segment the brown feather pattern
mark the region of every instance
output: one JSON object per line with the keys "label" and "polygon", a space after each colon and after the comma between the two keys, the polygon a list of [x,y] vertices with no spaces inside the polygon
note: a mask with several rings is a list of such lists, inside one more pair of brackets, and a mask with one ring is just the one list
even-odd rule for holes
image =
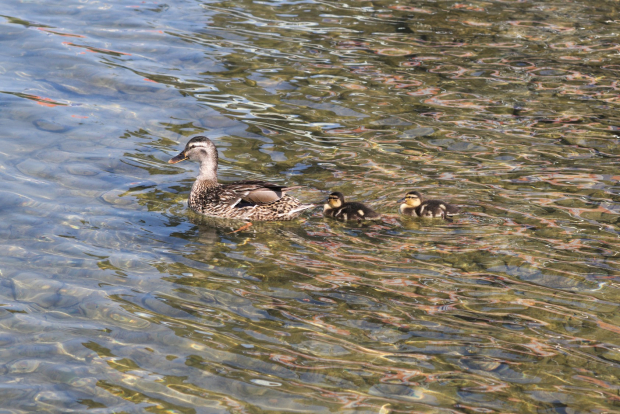
{"label": "brown feather pattern", "polygon": [[284,193],[300,186],[289,187],[263,181],[242,181],[226,184],[218,184],[217,179],[217,169],[218,157],[217,150],[211,141],[202,135],[191,139],[187,144],[183,152],[169,162],[174,163],[188,159],[200,162],[201,172],[191,189],[188,202],[190,208],[197,213],[213,217],[260,221],[276,220],[281,221],[291,220],[299,216],[304,210],[315,207],[315,204],[303,204],[295,198]]}
{"label": "brown feather pattern", "polygon": [[290,188],[269,183],[257,181],[247,181],[228,184],[211,183],[197,180],[193,186],[189,198],[189,207],[197,213],[215,217],[261,221],[277,220],[282,221],[291,220],[299,216],[302,211],[314,207],[314,204],[303,204],[295,198],[284,193]]}

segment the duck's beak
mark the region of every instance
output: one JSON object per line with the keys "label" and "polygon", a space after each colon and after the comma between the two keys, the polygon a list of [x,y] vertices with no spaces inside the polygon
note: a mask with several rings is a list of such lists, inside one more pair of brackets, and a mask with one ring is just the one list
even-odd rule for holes
{"label": "duck's beak", "polygon": [[398,202],[401,203],[405,201],[406,197],[404,197],[400,199],[399,198]]}
{"label": "duck's beak", "polygon": [[168,161],[168,163],[173,164],[183,161],[187,159],[188,159],[185,153],[185,151],[183,151]]}

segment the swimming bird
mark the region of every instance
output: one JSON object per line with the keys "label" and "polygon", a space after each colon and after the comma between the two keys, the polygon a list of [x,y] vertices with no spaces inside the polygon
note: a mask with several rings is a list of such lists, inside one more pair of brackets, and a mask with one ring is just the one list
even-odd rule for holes
{"label": "swimming bird", "polygon": [[324,206],[324,216],[334,218],[338,220],[347,221],[356,220],[360,222],[367,219],[380,219],[381,215],[365,205],[357,202],[345,202],[343,194],[339,192],[334,192],[329,195],[327,202]]}
{"label": "swimming bird", "polygon": [[417,191],[409,191],[402,201],[404,201],[400,206],[400,210],[401,214],[409,216],[419,217],[442,218],[449,221],[452,220],[448,217],[459,213],[460,208],[440,200],[423,200],[423,196]]}
{"label": "swimming bird", "polygon": [[189,140],[183,151],[168,161],[172,164],[187,160],[200,162],[200,172],[190,191],[188,204],[193,211],[208,216],[214,217],[255,221],[284,221],[291,220],[297,217],[305,210],[315,207],[317,204],[303,204],[297,199],[284,193],[301,186],[289,187],[262,181],[242,181],[226,184],[219,184],[217,180],[218,154],[217,149],[211,140],[204,136],[196,136]]}

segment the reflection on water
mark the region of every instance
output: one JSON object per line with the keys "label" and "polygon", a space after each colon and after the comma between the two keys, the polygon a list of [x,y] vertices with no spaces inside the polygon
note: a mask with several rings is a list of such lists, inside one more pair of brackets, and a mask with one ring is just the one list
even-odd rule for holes
{"label": "reflection on water", "polygon": [[[618,92],[620,31],[615,2],[478,1],[474,3],[357,1],[118,2],[25,0],[5,3],[0,21],[2,115],[0,309],[0,399],[6,412],[44,411],[257,413],[262,412],[612,412],[619,408],[620,321],[618,317],[620,194]],[[380,223],[346,224],[323,219],[319,208],[290,223],[259,223],[237,234],[238,222],[203,218],[189,211],[185,200],[197,171],[197,164],[168,165],[166,161],[196,134],[209,134],[220,149],[220,180],[261,179],[305,187],[294,194],[303,201],[317,201],[336,189],[352,200],[366,202],[387,217]],[[465,212],[451,223],[397,217],[398,199],[411,189],[461,205]]]}

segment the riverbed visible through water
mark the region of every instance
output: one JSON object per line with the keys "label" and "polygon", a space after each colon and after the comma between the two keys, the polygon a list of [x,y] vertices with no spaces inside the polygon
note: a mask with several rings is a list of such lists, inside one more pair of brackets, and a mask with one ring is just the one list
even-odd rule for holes
{"label": "riverbed visible through water", "polygon": [[[151,413],[608,413],[620,411],[620,17],[617,1],[334,1],[312,0],[173,1],[3,0],[0,23],[0,414],[34,412]],[[244,223],[202,217],[188,210],[187,197],[199,167],[195,162],[167,163],[195,135],[208,135],[220,150],[219,181],[261,180],[301,187],[291,193],[304,202],[322,202],[332,190],[344,193],[348,200],[364,202],[385,216],[378,223],[343,223],[323,218],[321,206],[290,222],[260,222],[235,233]],[[410,189],[463,207],[453,222],[399,217],[399,201]]]}

